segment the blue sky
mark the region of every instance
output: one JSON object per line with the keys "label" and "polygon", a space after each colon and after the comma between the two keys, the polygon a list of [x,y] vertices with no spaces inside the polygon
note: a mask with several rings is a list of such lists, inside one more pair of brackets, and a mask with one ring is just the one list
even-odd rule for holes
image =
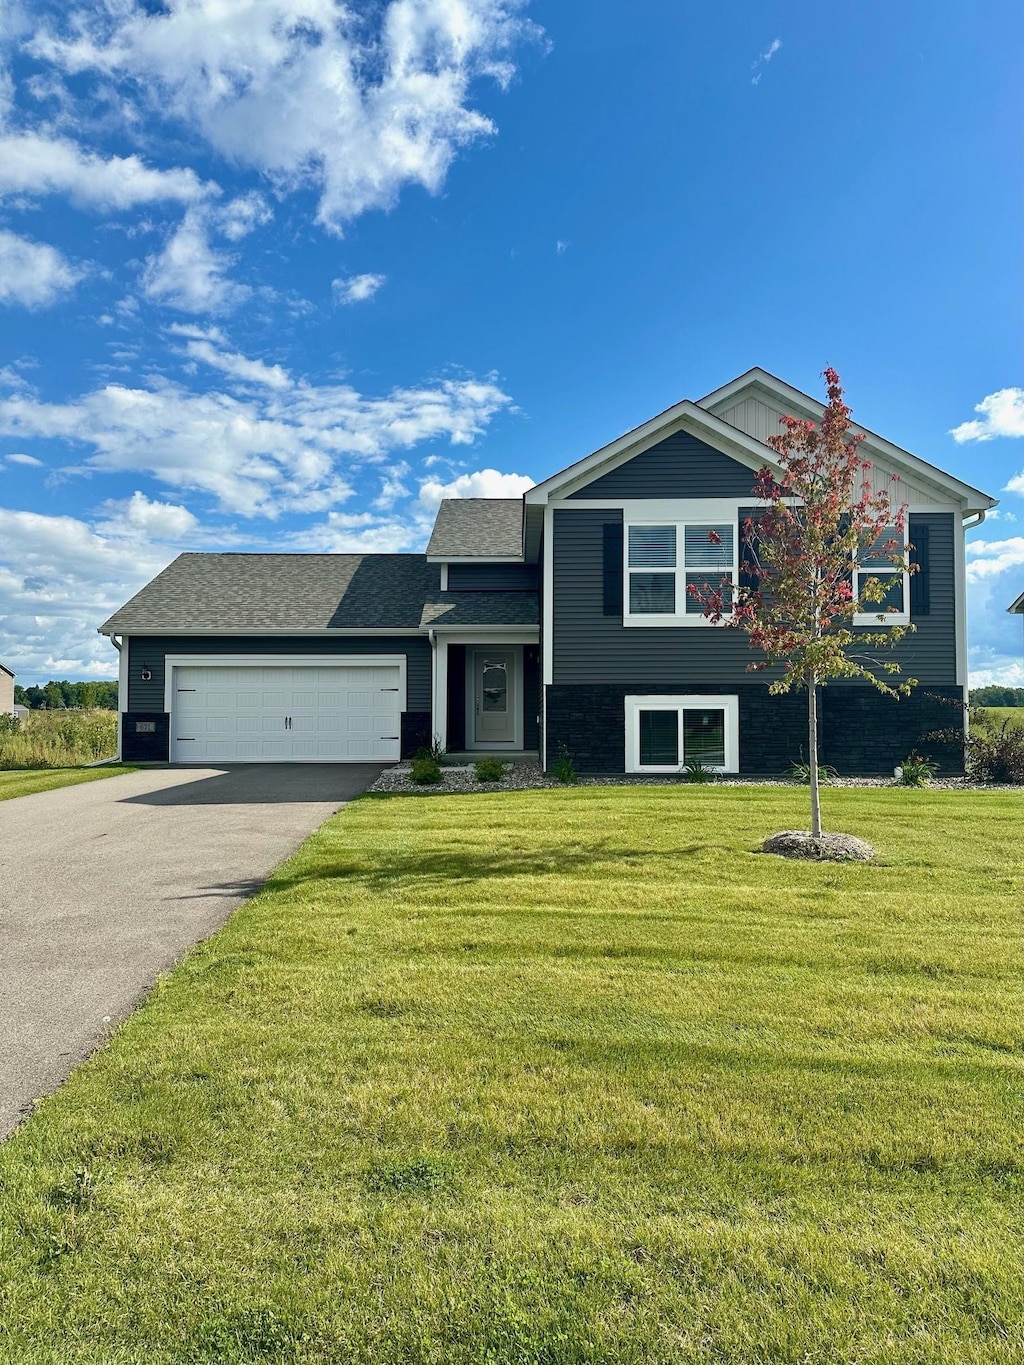
{"label": "blue sky", "polygon": [[683,397],[698,397],[756,363],[816,395],[825,364],[838,366],[859,421],[1001,499],[1000,510],[972,535],[969,556],[972,681],[1024,682],[1020,629],[1004,608],[1024,587],[1024,376],[1021,365],[1020,56],[1024,16],[1011,0],[936,10],[921,0],[826,8],[810,3],[513,3],[509,0],[377,0],[344,9],[333,0],[115,0],[78,7],[37,2],[0,10],[0,652],[22,681],[114,675],[113,650],[94,628],[181,549],[421,550],[440,496],[515,494]]}

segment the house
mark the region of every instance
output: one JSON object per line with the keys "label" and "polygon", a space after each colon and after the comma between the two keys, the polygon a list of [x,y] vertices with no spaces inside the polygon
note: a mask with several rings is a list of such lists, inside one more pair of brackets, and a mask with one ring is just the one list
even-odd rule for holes
{"label": "house", "polygon": [[[696,402],[685,400],[540,483],[520,498],[442,501],[425,555],[183,554],[100,627],[119,646],[123,759],[185,762],[398,760],[436,737],[450,752],[539,753],[545,766],[566,751],[584,773],[668,773],[695,759],[720,771],[761,774],[781,772],[805,747],[805,698],[769,695],[765,675],[748,672],[751,650],[744,634],[707,623],[685,586],[741,574],[741,525],[751,509],[754,474],[772,455],[764,443],[786,412],[819,420],[823,405],[757,368]],[[871,432],[861,448],[873,461],[872,479],[898,477],[918,574],[893,579],[889,620],[915,625],[894,654],[920,685],[909,698],[890,699],[864,683],[834,683],[822,691],[821,759],[848,774],[888,773],[926,734],[958,722],[966,694],[965,527],[979,524],[995,500]],[[958,761],[955,751],[941,758],[945,771]]]}
{"label": "house", "polygon": [[4,664],[0,662],[0,715],[15,715],[14,686],[15,673]]}

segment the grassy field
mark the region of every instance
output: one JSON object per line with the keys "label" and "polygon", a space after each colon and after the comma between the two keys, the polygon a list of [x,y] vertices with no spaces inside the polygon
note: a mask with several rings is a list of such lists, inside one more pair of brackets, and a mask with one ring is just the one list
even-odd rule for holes
{"label": "grassy field", "polygon": [[79,711],[34,711],[25,719],[8,728],[8,718],[3,716],[4,726],[0,730],[0,770],[73,767],[113,757],[117,751],[117,713],[101,709]]}
{"label": "grassy field", "polygon": [[0,771],[0,801],[66,786],[89,782],[134,771],[133,767],[121,765],[111,765],[98,768],[71,768],[57,769],[51,768],[5,771]]}
{"label": "grassy field", "polygon": [[785,789],[586,788],[460,797],[363,799],[329,822],[215,938],[188,956],[108,1045],[0,1149],[0,1359],[24,1365],[156,1365],[161,1362],[316,1362],[320,1365],[718,1365],[1018,1362],[1024,1357],[1021,1239],[1024,1001],[1020,948],[1022,795],[850,789],[825,792],[827,826],[870,838],[882,852],[878,865],[799,865],[752,852],[767,831],[806,825],[806,793]]}
{"label": "grassy field", "polygon": [[1004,721],[1009,720],[1017,727],[1024,728],[1024,707],[987,707],[982,708],[986,715],[993,718],[997,724],[1001,725]]}

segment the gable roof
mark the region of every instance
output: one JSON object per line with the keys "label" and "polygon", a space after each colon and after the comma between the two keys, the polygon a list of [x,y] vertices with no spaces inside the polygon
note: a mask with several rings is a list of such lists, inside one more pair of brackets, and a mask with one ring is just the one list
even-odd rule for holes
{"label": "gable roof", "polygon": [[419,630],[424,602],[439,593],[439,570],[419,554],[299,554],[183,553],[100,627],[101,634],[165,632],[196,633],[251,629],[283,632],[313,630]]}
{"label": "gable roof", "polygon": [[16,675],[15,672],[1,662],[0,663],[0,671],[6,674],[13,679]]}
{"label": "gable roof", "polygon": [[523,559],[523,503],[521,498],[501,499],[468,498],[464,499],[445,499],[440,504],[426,553],[428,560],[468,559]]}
{"label": "gable roof", "polygon": [[1024,591],[1006,610],[1011,613],[1024,615]]}
{"label": "gable roof", "polygon": [[[724,416],[741,400],[746,390],[760,390],[774,398],[784,409],[820,420],[825,405],[756,367],[695,402],[685,399],[525,492],[526,504],[546,504],[551,496],[566,496],[678,431],[686,431],[754,470],[773,462],[773,452],[761,440]],[[868,445],[885,457],[887,465],[933,490],[937,501],[960,502],[965,513],[983,513],[999,501],[853,422],[853,430],[864,432]]]}
{"label": "gable roof", "polygon": [[[825,404],[759,367],[754,367],[697,401],[698,405],[733,425],[733,416],[747,397],[763,397],[773,406],[785,412],[819,421],[825,411]],[[890,441],[853,420],[850,429],[865,436],[865,448],[878,454],[899,473],[932,490],[945,500],[963,502],[968,513],[983,512],[997,505],[998,500]]]}

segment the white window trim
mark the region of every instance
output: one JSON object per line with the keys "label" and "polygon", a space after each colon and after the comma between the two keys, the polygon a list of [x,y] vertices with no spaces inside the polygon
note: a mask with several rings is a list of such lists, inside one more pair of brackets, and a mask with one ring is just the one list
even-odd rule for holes
{"label": "white window trim", "polygon": [[[696,694],[662,694],[658,695],[626,695],[625,700],[625,769],[627,773],[641,773],[663,774],[680,772],[687,762],[683,744],[682,717],[684,710],[711,708],[722,709],[725,714],[725,765],[711,770],[722,773],[736,773],[739,769],[739,734],[738,695]],[[640,712],[650,710],[676,711],[679,718],[679,752],[682,761],[676,765],[664,766],[640,765]]]}
{"label": "white window trim", "polygon": [[[901,612],[887,612],[879,610],[855,613],[851,623],[856,626],[872,626],[883,629],[890,626],[907,625],[911,624],[910,601],[910,574],[908,570],[902,574],[903,584],[903,601],[905,610]],[[897,574],[895,568],[877,567],[870,569],[859,569],[855,555],[852,588],[856,599],[860,597],[860,580]],[[908,537],[908,528],[905,527],[902,536],[905,553]]]}
{"label": "white window trim", "polygon": [[[636,516],[623,520],[623,625],[629,627],[705,627],[725,624],[712,622],[701,613],[685,613],[687,573],[700,572],[685,566],[685,534],[687,526],[731,525],[733,536],[733,557],[731,569],[709,570],[706,582],[713,587],[712,574],[718,574],[718,581],[729,572],[734,589],[738,583],[740,536],[736,516],[716,512],[708,515],[690,515],[684,518],[673,516]],[[629,561],[630,528],[641,526],[674,526],[676,533],[676,566],[672,568],[631,568]],[[632,573],[672,573],[675,577],[676,612],[672,613],[632,613],[630,609],[630,581]]]}

